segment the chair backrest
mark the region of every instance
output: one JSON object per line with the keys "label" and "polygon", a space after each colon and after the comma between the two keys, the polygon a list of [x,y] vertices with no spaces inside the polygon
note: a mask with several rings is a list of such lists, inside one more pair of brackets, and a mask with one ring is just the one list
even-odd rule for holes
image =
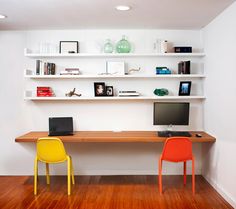
{"label": "chair backrest", "polygon": [[53,163],[62,162],[66,160],[67,155],[63,144],[59,138],[53,137],[47,137],[43,138],[39,138],[37,141],[37,154],[38,160],[43,161],[41,162]]}
{"label": "chair backrest", "polygon": [[186,137],[170,137],[172,138],[168,138],[165,143],[164,146],[162,154],[162,159],[165,160],[174,162],[178,162],[182,161],[191,160],[193,156],[192,153],[192,142]]}

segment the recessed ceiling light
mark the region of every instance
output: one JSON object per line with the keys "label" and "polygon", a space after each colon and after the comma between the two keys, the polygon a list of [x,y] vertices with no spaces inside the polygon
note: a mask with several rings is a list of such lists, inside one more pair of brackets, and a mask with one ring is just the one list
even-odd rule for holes
{"label": "recessed ceiling light", "polygon": [[7,17],[6,15],[1,15],[0,13],[0,19],[3,19]]}
{"label": "recessed ceiling light", "polygon": [[127,11],[131,9],[131,7],[126,5],[118,5],[120,6],[116,6],[115,8],[120,11]]}

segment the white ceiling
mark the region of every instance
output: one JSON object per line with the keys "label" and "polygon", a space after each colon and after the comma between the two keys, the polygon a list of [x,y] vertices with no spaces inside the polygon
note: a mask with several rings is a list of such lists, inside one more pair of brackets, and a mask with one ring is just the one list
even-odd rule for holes
{"label": "white ceiling", "polygon": [[[133,29],[137,28],[142,29],[146,28],[165,29],[199,29],[205,26],[234,1],[235,0],[0,0],[0,14],[4,14],[9,17],[6,19],[0,19],[0,30],[19,30],[42,29],[97,29],[110,28],[114,29],[123,28],[128,28]],[[133,9],[126,12],[116,11],[114,7],[122,4],[130,5]]]}

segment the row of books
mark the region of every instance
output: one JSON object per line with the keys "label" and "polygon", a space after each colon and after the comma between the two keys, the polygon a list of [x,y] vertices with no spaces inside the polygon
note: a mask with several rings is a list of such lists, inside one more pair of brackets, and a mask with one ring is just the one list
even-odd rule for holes
{"label": "row of books", "polygon": [[36,75],[55,75],[56,73],[56,67],[55,63],[44,62],[41,60],[36,60]]}
{"label": "row of books", "polygon": [[55,96],[55,95],[51,87],[37,87],[37,97],[51,97]]}

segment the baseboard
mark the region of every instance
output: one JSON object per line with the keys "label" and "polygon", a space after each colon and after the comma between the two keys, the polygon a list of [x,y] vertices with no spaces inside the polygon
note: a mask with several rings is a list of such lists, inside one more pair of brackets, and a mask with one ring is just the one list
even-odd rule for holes
{"label": "baseboard", "polygon": [[235,200],[221,187],[213,180],[211,179],[206,176],[202,175],[205,179],[219,194],[234,208],[236,208],[236,200]]}

